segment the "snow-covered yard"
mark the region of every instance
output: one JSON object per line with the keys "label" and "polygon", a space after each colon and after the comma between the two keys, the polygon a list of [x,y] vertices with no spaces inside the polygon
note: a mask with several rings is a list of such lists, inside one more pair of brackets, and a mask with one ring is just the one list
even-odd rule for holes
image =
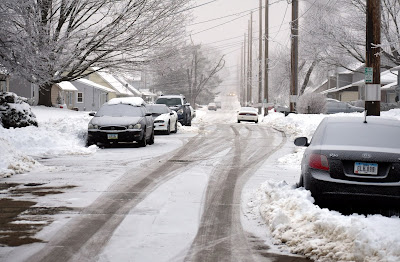
{"label": "snow-covered yard", "polygon": [[[258,173],[273,172],[277,174],[275,179],[260,182],[250,191],[243,193],[247,196],[244,210],[247,219],[259,219],[265,222],[261,225],[257,225],[257,230],[268,242],[268,238],[280,251],[302,254],[319,261],[400,261],[400,217],[386,217],[379,215],[371,215],[367,216],[355,214],[347,216],[313,205],[313,200],[309,192],[303,189],[295,189],[294,184],[297,180],[300,168],[300,162],[304,149],[290,147],[279,153],[279,157],[272,158],[261,167]],[[61,156],[91,155],[100,150],[97,146],[84,147],[87,124],[90,118],[87,112],[78,112],[60,109],[40,107],[34,107],[33,111],[37,116],[39,127],[30,127],[18,129],[5,129],[0,127],[0,176],[4,182],[8,182],[6,176],[18,176],[41,166],[39,162],[41,158],[49,158]],[[288,138],[288,145],[292,142],[294,137],[303,136],[311,137],[319,122],[327,115],[299,115],[291,114],[285,118],[283,114],[272,112],[258,124],[270,126],[285,132]],[[208,112],[199,110],[196,121],[192,127],[181,127],[179,132],[193,135],[199,131],[198,124],[216,119],[204,117]],[[392,110],[388,112],[382,112],[382,116],[400,119],[400,110]],[[363,117],[362,113],[346,114],[350,117]],[[161,154],[164,150],[161,146],[155,150]],[[344,114],[336,114],[328,117],[344,116]],[[177,141],[176,148],[181,145]],[[112,183],[111,178],[107,182]],[[84,182],[81,186],[86,187]]]}

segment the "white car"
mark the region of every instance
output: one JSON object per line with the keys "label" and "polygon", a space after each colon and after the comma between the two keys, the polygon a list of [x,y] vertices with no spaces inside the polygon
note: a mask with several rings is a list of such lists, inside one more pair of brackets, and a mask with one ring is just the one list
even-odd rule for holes
{"label": "white car", "polygon": [[146,106],[151,113],[154,121],[154,130],[157,131],[163,132],[168,135],[172,132],[176,133],[178,129],[178,118],[177,113],[173,110],[170,109],[167,105],[163,104],[148,104]]}
{"label": "white car", "polygon": [[258,111],[256,108],[250,107],[243,107],[238,111],[237,118],[238,123],[240,123],[242,121],[249,121],[253,122],[258,123]]}

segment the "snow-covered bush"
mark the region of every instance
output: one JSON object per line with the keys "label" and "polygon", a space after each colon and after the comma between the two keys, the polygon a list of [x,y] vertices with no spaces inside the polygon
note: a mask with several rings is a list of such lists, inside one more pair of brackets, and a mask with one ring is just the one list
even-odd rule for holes
{"label": "snow-covered bush", "polygon": [[38,126],[37,122],[36,117],[31,110],[31,108],[27,102],[27,99],[22,97],[17,96],[15,93],[9,92],[0,92],[0,124],[5,128],[16,128],[30,126],[35,125],[33,126]]}
{"label": "snow-covered bush", "polygon": [[306,93],[299,97],[297,103],[296,108],[298,113],[305,114],[317,114],[324,113],[325,109],[326,102],[326,98],[325,95],[317,93]]}

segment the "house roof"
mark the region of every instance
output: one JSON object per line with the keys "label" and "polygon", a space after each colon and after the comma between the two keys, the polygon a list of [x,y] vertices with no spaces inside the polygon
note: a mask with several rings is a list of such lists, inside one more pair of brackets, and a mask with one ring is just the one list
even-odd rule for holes
{"label": "house roof", "polygon": [[61,82],[57,84],[60,88],[61,90],[66,91],[78,91],[78,90],[72,83],[67,81],[62,81],[64,82]]}
{"label": "house roof", "polygon": [[[397,74],[394,73],[389,70],[388,70],[381,73],[381,84],[385,86],[393,83],[396,85],[397,83]],[[359,86],[365,84],[365,80],[363,79],[358,81],[342,87],[340,88],[332,88],[328,90],[321,92],[321,94],[325,94],[335,92],[344,90],[354,86]]]}
{"label": "house roof", "polygon": [[148,90],[141,90],[141,93],[145,96],[151,96],[155,97],[159,95],[153,93]]}
{"label": "house roof", "polygon": [[[100,70],[95,72],[105,81],[115,90],[122,95],[133,96],[133,93],[126,87],[113,76],[110,74],[106,72]],[[93,68],[94,70],[98,70],[98,68]]]}
{"label": "house roof", "polygon": [[82,78],[74,81],[79,82],[92,87],[106,92],[109,93],[116,93],[116,91],[107,87],[100,85],[94,82],[87,79]]}
{"label": "house roof", "polygon": [[142,93],[130,84],[122,77],[117,77],[116,79],[120,81],[121,83],[122,84],[131,91],[134,95],[138,96],[142,96]]}
{"label": "house roof", "polygon": [[392,83],[382,86],[381,89],[387,89],[385,90],[389,89],[392,89],[396,87],[397,87],[397,82],[392,82]]}

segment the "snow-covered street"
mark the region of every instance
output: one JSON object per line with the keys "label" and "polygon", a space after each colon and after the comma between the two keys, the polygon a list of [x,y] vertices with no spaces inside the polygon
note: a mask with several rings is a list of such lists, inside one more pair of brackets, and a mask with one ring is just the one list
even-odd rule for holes
{"label": "snow-covered street", "polygon": [[[1,182],[14,186],[1,189],[2,198],[34,202],[36,207],[65,208],[60,212],[43,216],[21,214],[12,224],[43,224],[32,237],[44,241],[18,246],[1,246],[0,251],[0,261],[27,261],[62,232],[69,233],[72,221],[82,214],[99,214],[87,208],[102,200],[104,194],[112,195],[116,186],[129,187],[127,183],[142,179],[140,170],[154,170],[166,160],[170,161],[171,170],[180,172],[165,178],[154,177],[155,187],[149,187],[131,210],[118,209],[116,218],[97,231],[103,234],[90,239],[81,249],[79,256],[70,257],[75,261],[89,260],[108,261],[184,261],[198,232],[207,197],[207,186],[211,183],[210,179],[223,160],[233,158],[228,149],[222,147],[219,153],[211,155],[205,154],[219,148],[203,147],[204,151],[181,153],[182,157],[190,154],[199,164],[186,164],[180,159],[169,159],[177,152],[184,149],[193,139],[210,138],[217,132],[216,127],[226,126],[226,130],[233,130],[239,134],[257,133],[253,128],[273,128],[284,132],[285,136],[280,142],[278,130],[271,145],[278,148],[257,165],[250,178],[243,180],[240,203],[241,221],[244,231],[258,239],[266,248],[262,251],[269,255],[307,257],[317,261],[400,261],[400,248],[399,217],[385,217],[381,215],[345,215],[315,206],[309,192],[303,189],[296,189],[294,184],[298,181],[303,148],[294,148],[293,139],[298,136],[311,137],[319,123],[326,115],[290,115],[286,117],[282,114],[273,112],[261,119],[258,125],[251,123],[236,123],[237,103],[216,112],[199,109],[191,127],[180,127],[178,133],[167,136],[156,136],[155,144],[140,148],[135,145],[101,149],[96,146],[84,147],[87,124],[90,119],[88,113],[52,108],[32,107],[40,126],[17,129],[0,129],[0,153],[3,157],[0,161]],[[32,183],[38,184],[44,194],[21,193],[16,195],[12,190],[25,189]],[[400,109],[382,112],[382,116],[400,119]],[[353,113],[345,116],[362,118],[362,114]],[[90,248],[98,243],[102,243],[100,250]],[[115,200],[130,203],[128,194],[126,199]],[[93,250],[98,252],[91,258]]]}

